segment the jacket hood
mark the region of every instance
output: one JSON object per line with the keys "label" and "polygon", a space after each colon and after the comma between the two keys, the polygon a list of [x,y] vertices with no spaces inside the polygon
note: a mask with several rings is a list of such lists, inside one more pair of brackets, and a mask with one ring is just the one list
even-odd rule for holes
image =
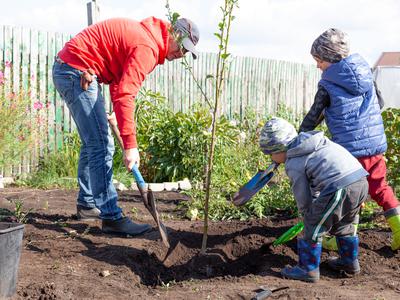
{"label": "jacket hood", "polygon": [[325,70],[322,74],[322,80],[326,80],[343,88],[351,94],[355,95],[359,95],[363,94],[369,90],[373,84],[373,78],[372,73],[370,67],[366,61],[358,54],[353,54],[334,64],[333,64]]}
{"label": "jacket hood", "polygon": [[140,23],[146,30],[157,46],[159,50],[158,64],[163,64],[165,60],[167,53],[169,45],[169,33],[170,23],[166,21],[154,17],[150,17],[141,21]]}
{"label": "jacket hood", "polygon": [[306,155],[315,151],[324,146],[326,139],[323,132],[317,131],[312,131],[308,132],[301,132],[294,140],[290,145],[287,154],[287,158],[292,158],[294,157]]}

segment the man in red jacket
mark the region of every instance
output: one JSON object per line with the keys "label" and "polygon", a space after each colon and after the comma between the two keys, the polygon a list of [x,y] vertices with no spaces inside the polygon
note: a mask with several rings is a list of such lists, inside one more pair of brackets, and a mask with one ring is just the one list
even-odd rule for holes
{"label": "man in red jacket", "polygon": [[102,219],[102,228],[103,232],[134,236],[150,230],[149,224],[136,224],[123,215],[117,204],[118,196],[112,182],[112,161],[114,150],[114,142],[109,129],[104,99],[99,83],[109,84],[112,103],[124,146],[124,164],[130,171],[134,164],[139,164],[140,159],[137,145],[134,118],[134,100],[146,76],[158,65],[164,63],[165,59],[170,61],[183,57],[186,52],[191,52],[193,58],[197,58],[195,47],[199,38],[199,32],[197,26],[189,20],[184,18],[178,19],[174,25],[153,17],[139,21],[121,18],[110,19],[90,26],[71,39],[58,54],[53,67],[53,80],[56,88],[67,105],[76,124],[81,140],[81,147],[78,171],[79,192],[77,202],[77,214],[79,219]]}

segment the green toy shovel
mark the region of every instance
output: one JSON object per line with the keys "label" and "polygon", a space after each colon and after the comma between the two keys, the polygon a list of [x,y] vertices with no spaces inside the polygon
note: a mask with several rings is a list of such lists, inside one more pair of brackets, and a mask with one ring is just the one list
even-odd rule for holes
{"label": "green toy shovel", "polygon": [[277,246],[285,243],[291,240],[299,234],[304,228],[304,224],[303,222],[299,222],[284,233],[273,242],[273,246]]}

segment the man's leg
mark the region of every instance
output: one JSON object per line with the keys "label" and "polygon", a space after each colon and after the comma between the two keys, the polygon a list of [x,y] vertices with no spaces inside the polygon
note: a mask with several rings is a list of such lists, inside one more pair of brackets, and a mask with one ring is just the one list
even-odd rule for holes
{"label": "man's leg", "polygon": [[[79,168],[79,181],[80,185],[79,200],[84,204],[94,205],[101,210],[100,218],[114,220],[122,218],[121,210],[117,205],[117,193],[112,182],[112,159],[114,147],[112,138],[109,132],[103,97],[99,85],[95,79],[91,84],[86,92],[80,86],[80,74],[81,72],[65,64],[61,64],[56,62],[53,69],[53,79],[56,87],[68,107],[77,127],[82,143],[82,149]],[[91,193],[93,196],[93,203],[89,199]]]}
{"label": "man's leg", "polygon": [[81,141],[81,145],[80,154],[78,165],[78,184],[80,188],[77,201],[78,205],[87,208],[92,208],[96,207],[92,192],[90,185],[89,170],[89,164],[88,157],[87,148],[85,143]]}
{"label": "man's leg", "polygon": [[[117,193],[113,184],[112,163],[114,148],[114,141],[110,131],[104,105],[105,105],[99,84],[94,80],[89,86],[88,90],[84,91],[80,86],[80,76],[81,72],[67,65],[56,62],[53,68],[53,80],[57,89],[67,105],[76,124],[85,151],[83,156],[81,168],[83,176],[83,186],[91,188],[95,205],[101,211],[100,216],[103,220],[102,225],[102,231],[108,233],[134,236],[145,232],[151,229],[151,226],[147,224],[135,224],[128,218],[122,216],[122,212],[117,203]],[[87,168],[85,157],[87,151],[87,161],[89,173],[89,181],[86,175]],[[84,189],[80,192],[87,195],[88,193]]]}
{"label": "man's leg", "polygon": [[100,210],[96,207],[92,192],[90,183],[89,170],[89,165],[87,149],[86,145],[82,140],[81,142],[80,156],[78,166],[78,174],[77,181],[78,179],[79,190],[77,202],[77,215],[78,219],[83,220],[93,220],[100,219]]}

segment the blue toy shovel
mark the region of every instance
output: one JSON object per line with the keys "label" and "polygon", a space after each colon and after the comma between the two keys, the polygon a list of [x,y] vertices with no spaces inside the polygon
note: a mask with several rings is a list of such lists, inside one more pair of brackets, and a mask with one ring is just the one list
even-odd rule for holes
{"label": "blue toy shovel", "polygon": [[241,206],[248,202],[251,198],[253,196],[269,182],[275,174],[276,169],[280,164],[273,162],[268,166],[266,170],[261,170],[256,174],[243,186],[242,186],[238,192],[233,195],[232,202],[237,206]]}

